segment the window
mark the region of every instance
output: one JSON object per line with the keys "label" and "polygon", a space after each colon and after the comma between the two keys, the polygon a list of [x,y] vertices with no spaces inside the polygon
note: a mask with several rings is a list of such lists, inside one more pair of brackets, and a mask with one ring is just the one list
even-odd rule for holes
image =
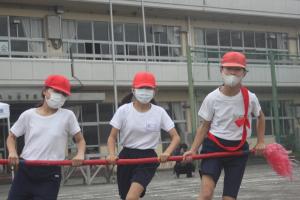
{"label": "window", "polygon": [[75,39],[76,33],[76,25],[75,21],[67,20],[63,20],[62,23],[62,35],[63,39]]}
{"label": "window", "polygon": [[114,40],[117,41],[123,41],[123,31],[124,33],[123,28],[123,24],[114,24]]}
{"label": "window", "polygon": [[[152,27],[152,31],[154,35],[154,42],[152,46],[148,48],[148,54],[151,55],[155,55],[157,60],[162,61],[167,61],[169,60],[165,58],[172,57],[176,58],[181,55],[181,51],[179,27],[169,26],[165,26],[153,25]],[[165,57],[162,59],[158,58],[160,57]]]}
{"label": "window", "polygon": [[[245,53],[247,57],[251,63],[262,63],[262,60],[267,60],[267,54],[270,49],[277,52],[275,59],[287,58],[288,50],[288,41],[287,43],[288,33],[274,33],[276,32],[269,33],[265,32],[243,31],[235,30],[213,29],[207,29],[195,28],[194,30],[195,44],[198,49],[195,61],[198,62],[219,62],[220,58],[225,52],[230,51],[237,51]],[[205,32],[205,35],[202,34]]]}
{"label": "window", "polygon": [[139,35],[140,37],[139,31],[138,24],[125,24],[125,40],[128,42],[140,42],[140,40]]}
{"label": "window", "polygon": [[[293,134],[295,132],[294,127],[294,114],[292,105],[292,101],[280,101],[279,104],[279,113],[280,129],[280,133],[284,139],[284,137],[286,138]],[[266,117],[266,135],[269,135],[274,134],[274,130],[275,122],[272,105],[272,101],[261,101],[260,103],[263,111]]]}
{"label": "window", "polygon": [[98,146],[99,142],[97,127],[98,126],[83,126],[82,129],[83,134],[86,142],[87,146]]}
{"label": "window", "polygon": [[277,35],[278,49],[288,49],[288,37],[287,33],[278,33]]}
{"label": "window", "polygon": [[168,44],[180,44],[180,40],[179,27],[172,27],[168,26],[167,29],[167,36]]}
{"label": "window", "polygon": [[205,41],[204,32],[202,29],[195,29],[195,33],[194,31],[195,37],[195,44],[198,45],[205,45]]}
{"label": "window", "polygon": [[243,43],[242,32],[238,31],[232,31],[231,34],[232,47],[242,47],[243,45]]}
{"label": "window", "polygon": [[111,126],[109,123],[114,113],[114,107],[112,103],[67,103],[68,109],[73,111],[77,117],[80,125],[82,129],[82,132],[86,141],[87,147],[87,153],[99,153],[100,147],[102,145],[106,145],[109,134],[110,134]]}
{"label": "window", "polygon": [[267,44],[268,48],[273,49],[277,49],[277,37],[276,33],[268,33],[267,36]]}
{"label": "window", "polygon": [[110,27],[108,23],[106,22],[94,22],[94,34],[95,40],[104,41],[108,41],[110,40],[110,36],[109,33],[110,35],[109,27]]}
{"label": "window", "polygon": [[152,27],[150,26],[146,26],[146,34],[147,42],[152,43],[153,41],[153,34]]}
{"label": "window", "polygon": [[246,31],[245,33],[244,31],[244,46],[246,47],[250,47],[254,48],[255,46],[254,32],[250,32]]}
{"label": "window", "polygon": [[226,30],[220,30],[219,32],[219,36],[220,46],[231,46],[230,31]]}
{"label": "window", "polygon": [[107,141],[112,127],[107,123],[105,124],[103,124],[99,125],[99,131],[100,139],[100,143],[101,145],[105,145],[105,146],[107,145]]}
{"label": "window", "polygon": [[9,53],[9,48],[8,31],[8,17],[4,16],[0,16],[0,57],[8,57]]}
{"label": "window", "polygon": [[8,25],[8,29],[4,28],[5,33],[9,28],[10,37],[11,41],[7,41],[5,45],[2,43],[1,49],[3,49],[3,44],[5,48],[9,42],[10,50],[11,56],[16,57],[38,57],[43,56],[42,52],[45,52],[44,30],[43,27],[43,20],[39,18],[24,17],[10,16],[9,19],[9,24],[5,23],[5,22],[0,20],[2,25]]}
{"label": "window", "polygon": [[[72,50],[74,58],[87,59],[99,59],[104,60],[111,59],[111,54],[112,50],[110,32],[110,23],[98,21],[92,22],[86,21],[62,20],[63,40],[63,52],[68,56],[70,47]],[[174,26],[152,25],[147,25],[146,28],[147,46],[149,61],[169,61],[174,59],[176,60],[180,58],[181,53],[180,28]],[[143,26],[141,24],[133,23],[114,23],[114,29],[115,51],[117,61],[118,60],[127,60],[131,61],[144,60],[145,50]]]}
{"label": "window", "polygon": [[205,34],[206,39],[206,43],[207,45],[216,46],[218,45],[218,34],[217,30],[213,29],[207,29],[206,32],[206,36]]}
{"label": "window", "polygon": [[[186,117],[186,113],[183,105],[185,104],[182,102],[170,102],[168,103],[160,103],[160,107],[161,105],[166,111],[174,122],[175,123],[175,127],[178,133],[181,137],[182,142],[189,143],[188,138]],[[161,138],[163,146],[163,149],[164,151],[169,144],[170,142],[170,139],[169,134],[162,130],[161,131]]]}
{"label": "window", "polygon": [[85,40],[92,40],[92,38],[91,23],[89,22],[79,21],[77,24],[77,33],[78,39]]}
{"label": "window", "polygon": [[255,44],[257,48],[266,48],[266,42],[265,33],[255,32]]}
{"label": "window", "polygon": [[166,44],[168,43],[167,36],[167,30],[166,26],[158,26],[153,28],[154,32],[154,35],[155,43]]}
{"label": "window", "polygon": [[34,38],[43,38],[43,32],[44,34],[43,25],[43,21],[40,19],[31,19],[31,37]]}
{"label": "window", "polygon": [[30,35],[30,22],[28,18],[16,17],[10,17],[10,33],[11,37],[15,37],[19,38],[27,36],[28,38]]}
{"label": "window", "polygon": [[8,30],[7,17],[5,16],[0,16],[0,36],[8,36]]}
{"label": "window", "polygon": [[28,41],[22,40],[11,40],[11,51],[20,52],[28,52]]}

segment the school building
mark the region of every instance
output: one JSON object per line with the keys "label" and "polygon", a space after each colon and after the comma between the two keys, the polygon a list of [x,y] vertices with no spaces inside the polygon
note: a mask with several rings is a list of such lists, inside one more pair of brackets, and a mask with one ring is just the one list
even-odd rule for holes
{"label": "school building", "polygon": [[[243,52],[247,55],[248,61],[247,68],[249,72],[244,80],[244,85],[257,94],[266,117],[266,135],[268,143],[277,138],[290,149],[300,149],[300,61],[299,57],[300,21],[300,1],[293,0],[163,0],[2,0],[0,4],[0,102],[10,103],[11,125],[16,121],[21,112],[37,104],[41,99],[41,91],[44,79],[50,74],[63,74],[71,80],[73,94],[64,107],[72,109],[78,118],[87,144],[87,153],[106,153],[106,143],[110,130],[109,122],[113,115],[117,104],[131,89],[131,80],[137,71],[148,70],[156,75],[158,86],[156,101],[165,108],[175,122],[183,142],[190,144],[193,138],[191,112],[196,113],[204,97],[222,83],[220,72],[220,59],[225,52],[232,50]],[[2,119],[0,137],[0,157],[6,157],[5,140],[7,133],[6,121]],[[278,119],[272,107],[276,95],[272,89],[272,77],[276,79],[276,86],[278,105]],[[162,144],[158,149],[164,149],[170,138],[162,132]],[[188,59],[191,55],[192,79],[188,79]],[[194,105],[190,106],[189,85],[194,91]],[[255,128],[253,128],[253,137],[250,141],[253,146],[255,140]],[[275,120],[279,120],[279,129],[276,134]],[[275,70],[275,76],[271,76],[271,65]],[[70,148],[74,147],[70,141]]]}

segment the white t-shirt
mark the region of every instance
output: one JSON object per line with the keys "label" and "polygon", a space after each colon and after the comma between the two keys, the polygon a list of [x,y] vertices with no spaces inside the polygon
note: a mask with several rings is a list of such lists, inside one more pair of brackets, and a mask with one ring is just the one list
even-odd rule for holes
{"label": "white t-shirt", "polygon": [[53,114],[49,116],[43,116],[37,113],[36,108],[31,108],[22,113],[19,118],[12,127],[10,131],[17,137],[25,135],[25,145],[20,156],[26,160],[65,160],[65,152],[68,138],[68,134],[74,135],[80,131],[80,128],[77,120],[73,112],[69,110],[61,108],[59,109]]}
{"label": "white t-shirt", "polygon": [[[243,126],[239,127],[235,124],[235,120],[239,118],[244,116],[244,104],[243,97],[241,91],[235,96],[227,96],[222,93],[218,87],[217,89],[207,95],[202,104],[198,114],[200,117],[207,121],[211,121],[210,129],[209,131],[215,136],[223,139],[230,140],[241,140],[243,130]],[[249,91],[249,101],[248,116],[251,128],[252,115],[258,117],[261,109],[259,102],[255,94]],[[250,137],[251,135],[251,129],[247,128],[247,136]]]}
{"label": "white t-shirt", "polygon": [[134,108],[133,103],[129,103],[121,106],[114,115],[110,123],[113,127],[120,130],[120,141],[121,145],[128,148],[143,149],[155,149],[159,142],[161,128],[167,132],[174,128],[174,123],[169,116],[165,110],[161,107],[151,104],[151,108],[146,112],[139,112]]}

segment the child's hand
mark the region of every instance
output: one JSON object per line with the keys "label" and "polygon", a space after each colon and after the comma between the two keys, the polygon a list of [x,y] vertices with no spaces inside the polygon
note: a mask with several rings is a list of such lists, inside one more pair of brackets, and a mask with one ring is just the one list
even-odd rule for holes
{"label": "child's hand", "polygon": [[118,157],[115,155],[108,155],[106,158],[107,162],[110,164],[111,164],[115,165],[117,160],[118,160]]}
{"label": "child's hand", "polygon": [[255,154],[258,155],[263,155],[263,153],[265,149],[265,147],[266,147],[264,143],[257,143],[254,148],[255,150]]}
{"label": "child's hand", "polygon": [[195,153],[197,152],[195,152],[191,150],[190,151],[186,151],[183,155],[183,161],[191,162],[192,160],[192,156],[197,154]]}
{"label": "child's hand", "polygon": [[8,161],[9,165],[15,166],[19,164],[19,160],[18,156],[16,152],[10,152],[8,156]]}
{"label": "child's hand", "polygon": [[170,157],[170,153],[165,152],[163,153],[159,156],[159,161],[163,163],[166,162],[168,161],[166,160]]}
{"label": "child's hand", "polygon": [[74,158],[73,156],[72,162],[72,166],[76,166],[75,167],[82,165],[84,159],[84,155],[77,154]]}

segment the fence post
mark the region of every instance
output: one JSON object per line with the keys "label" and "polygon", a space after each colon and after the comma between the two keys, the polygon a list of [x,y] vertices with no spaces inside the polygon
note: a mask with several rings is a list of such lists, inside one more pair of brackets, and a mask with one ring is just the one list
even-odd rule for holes
{"label": "fence post", "polygon": [[279,109],[278,102],[277,87],[276,72],[274,60],[274,56],[273,52],[269,52],[270,67],[271,71],[272,89],[272,101],[273,109],[275,124],[275,134],[276,142],[279,143],[281,142],[280,133],[280,127],[279,116],[278,107]]}
{"label": "fence post", "polygon": [[189,96],[191,117],[192,135],[193,139],[195,137],[196,129],[196,118],[195,103],[196,105],[195,99],[194,86],[192,68],[192,60],[191,49],[189,45],[187,43],[186,47],[187,59],[187,64],[188,80]]}

